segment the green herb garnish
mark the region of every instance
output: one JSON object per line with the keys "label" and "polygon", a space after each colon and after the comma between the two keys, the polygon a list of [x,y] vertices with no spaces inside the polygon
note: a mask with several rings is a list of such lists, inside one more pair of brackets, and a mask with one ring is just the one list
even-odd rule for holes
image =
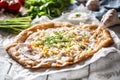
{"label": "green herb garnish", "polygon": [[36,16],[40,17],[44,15],[49,16],[47,17],[52,18],[57,17],[61,15],[63,11],[67,10],[68,6],[69,8],[70,3],[71,3],[75,0],[26,0],[25,3],[24,7],[25,6],[27,9],[28,7],[28,11],[26,15],[28,16],[28,15],[33,17],[31,18],[35,18]]}
{"label": "green herb garnish", "polygon": [[79,47],[83,50],[87,50],[88,49],[86,45],[81,43],[79,43]]}
{"label": "green herb garnish", "polygon": [[74,16],[79,17],[82,15],[78,13]]}
{"label": "green herb garnish", "polygon": [[59,47],[57,48],[63,47],[67,47],[66,44],[72,41],[70,40],[72,39],[64,37],[62,33],[60,33],[56,32],[55,34],[51,36],[47,36],[44,41],[46,45],[54,47]]}

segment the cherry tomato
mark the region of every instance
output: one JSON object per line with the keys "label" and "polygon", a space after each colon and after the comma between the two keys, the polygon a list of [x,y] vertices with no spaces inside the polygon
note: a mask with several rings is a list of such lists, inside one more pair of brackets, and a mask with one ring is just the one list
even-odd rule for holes
{"label": "cherry tomato", "polygon": [[21,6],[21,3],[19,1],[15,2],[16,1],[10,1],[9,5],[8,6],[8,11],[14,13],[18,13]]}
{"label": "cherry tomato", "polygon": [[0,0],[0,8],[2,8],[7,9],[8,5],[8,3],[4,0]]}
{"label": "cherry tomato", "polygon": [[0,8],[0,12],[2,9],[3,8]]}
{"label": "cherry tomato", "polygon": [[23,5],[25,1],[26,0],[19,0],[19,2]]}

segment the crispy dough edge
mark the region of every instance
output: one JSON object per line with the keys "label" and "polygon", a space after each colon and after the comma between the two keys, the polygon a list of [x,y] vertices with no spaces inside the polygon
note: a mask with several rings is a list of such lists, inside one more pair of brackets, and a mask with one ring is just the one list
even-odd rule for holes
{"label": "crispy dough edge", "polygon": [[[27,37],[33,33],[37,31],[37,29],[46,29],[52,27],[59,27],[63,25],[65,25],[65,24],[65,23],[61,22],[63,23],[59,22],[61,23],[56,23],[50,22],[52,23],[44,24],[39,24],[29,28],[23,31],[16,37],[14,42],[7,47],[6,50],[11,57],[16,61],[22,65],[23,67],[31,69],[35,69],[46,68],[52,67],[53,68],[58,68],[65,67],[65,66],[80,62],[90,57],[96,53],[97,51],[103,47],[105,47],[109,46],[114,43],[109,31],[105,28],[103,27],[99,28],[102,30],[103,30],[103,31],[106,36],[106,40],[99,43],[98,48],[97,48],[94,50],[89,51],[84,54],[81,55],[81,54],[76,57],[75,58],[73,61],[69,62],[65,62],[64,64],[60,64],[54,63],[53,64],[49,63],[45,63],[41,65],[39,63],[35,62],[34,61],[29,59],[25,61],[26,60],[20,60],[20,58],[16,57],[20,55],[16,55],[15,52],[17,52],[17,48],[16,50],[15,48],[17,44],[17,43],[22,42],[24,42]],[[67,24],[69,28],[70,27],[73,25],[67,23],[66,22],[66,26]],[[29,62],[32,61],[32,63],[24,63],[27,61]],[[93,26],[96,28],[95,26],[98,26],[96,25],[90,25],[88,26]],[[15,49],[15,51],[13,54],[13,50]]]}
{"label": "crispy dough edge", "polygon": [[104,40],[100,40],[98,44],[96,45],[98,45],[95,51],[97,51],[103,47],[103,48],[106,47],[107,47],[114,43],[113,38],[112,38],[110,33],[107,29],[107,28],[101,26],[99,30],[103,32],[102,34],[106,36],[106,39]]}

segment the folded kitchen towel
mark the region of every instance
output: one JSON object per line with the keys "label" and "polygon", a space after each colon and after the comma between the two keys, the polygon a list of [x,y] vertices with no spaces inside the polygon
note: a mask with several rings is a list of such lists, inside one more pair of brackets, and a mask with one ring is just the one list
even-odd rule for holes
{"label": "folded kitchen towel", "polygon": [[[115,9],[118,13],[119,19],[120,17],[120,0],[99,0],[100,2],[100,9],[97,11],[93,11],[93,12],[98,19],[100,20],[102,18],[103,14],[105,14],[108,10],[113,9]],[[87,0],[84,0],[84,4],[86,4]],[[80,5],[80,3],[75,3],[78,5]],[[76,0],[78,1],[80,0]]]}
{"label": "folded kitchen towel", "polygon": [[103,14],[109,10],[111,9],[115,9],[118,13],[119,18],[120,16],[120,0],[100,0],[100,7],[99,11],[94,11],[95,14],[98,19],[101,19]]}

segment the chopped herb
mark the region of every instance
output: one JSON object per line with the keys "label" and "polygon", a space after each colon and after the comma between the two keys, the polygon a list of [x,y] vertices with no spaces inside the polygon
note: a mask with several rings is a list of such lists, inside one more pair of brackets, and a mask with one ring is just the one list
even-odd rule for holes
{"label": "chopped herb", "polygon": [[84,38],[88,35],[84,32],[83,34],[82,34],[83,39]]}
{"label": "chopped herb", "polygon": [[[45,43],[49,46],[61,48],[62,47],[66,47],[65,44],[66,43],[71,42],[71,39],[65,37],[65,35],[64,37],[62,33],[60,33],[56,32],[55,34],[51,36],[47,36],[45,39]],[[63,43],[64,43],[64,44],[63,45]]]}
{"label": "chopped herb", "polygon": [[79,47],[83,50],[87,50],[87,46],[85,44],[79,43]]}
{"label": "chopped herb", "polygon": [[79,17],[82,15],[78,13],[74,16]]}
{"label": "chopped herb", "polygon": [[64,38],[63,37],[62,33],[60,33],[56,32],[55,35],[56,38],[60,39]]}
{"label": "chopped herb", "polygon": [[50,54],[46,54],[46,56],[47,58],[51,56]]}
{"label": "chopped herb", "polygon": [[72,52],[71,51],[70,56],[74,56],[74,53]]}

